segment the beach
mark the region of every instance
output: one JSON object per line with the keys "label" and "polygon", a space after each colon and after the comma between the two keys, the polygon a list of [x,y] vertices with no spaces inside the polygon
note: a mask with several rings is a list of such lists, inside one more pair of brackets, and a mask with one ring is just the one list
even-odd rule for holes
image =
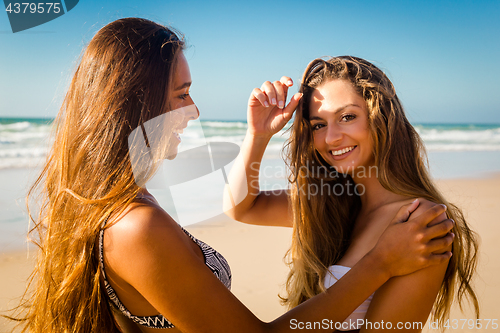
{"label": "beach", "polygon": [[[233,276],[232,291],[246,306],[262,320],[271,321],[286,310],[280,304],[278,294],[284,294],[284,285],[289,270],[283,259],[291,241],[291,228],[250,226],[234,221],[222,213],[222,189],[225,183],[221,169],[214,169],[203,176],[173,187],[153,189],[147,185],[148,189],[171,216],[194,235],[212,246],[224,255],[230,264]],[[500,319],[500,306],[496,303],[500,296],[500,243],[496,239],[500,233],[496,209],[500,199],[500,125],[458,125],[428,124],[415,126],[428,150],[430,172],[447,199],[462,208],[470,225],[480,236],[480,259],[475,284],[481,307],[481,318],[485,320],[481,331],[500,331],[492,329],[492,324],[486,329],[486,319]],[[0,314],[17,305],[25,287],[26,281],[33,268],[36,247],[27,245],[26,236],[30,226],[25,201],[27,191],[38,175],[50,141],[49,136],[51,119],[0,119]],[[246,132],[246,123],[237,121],[193,121],[183,133],[178,159],[182,151],[205,145],[209,142],[230,142],[240,145]],[[281,157],[286,134],[284,129],[272,139],[263,158],[259,182],[261,190],[269,190],[287,187],[287,169]],[[448,332],[469,332],[468,325],[474,318],[472,312],[466,309],[464,315],[455,307],[451,314]],[[0,333],[9,331],[12,324],[0,318]],[[226,174],[230,171],[231,163],[223,166]],[[36,215],[36,200],[32,209]],[[423,331],[430,331],[428,324]],[[191,205],[196,202],[196,209]]]}
{"label": "beach", "polygon": [[[284,312],[285,308],[280,305],[278,295],[284,291],[283,287],[288,271],[283,259],[291,239],[291,229],[276,227],[261,227],[242,224],[221,215],[204,222],[187,226],[187,230],[215,248],[225,256],[231,267],[233,276],[232,291],[246,306],[262,320],[270,321]],[[450,327],[456,319],[457,329],[449,328],[447,332],[498,331],[490,327],[485,329],[486,319],[495,319],[500,320],[498,300],[500,296],[500,243],[497,238],[500,234],[500,227],[496,209],[500,200],[500,174],[479,178],[446,179],[437,181],[438,185],[448,199],[463,209],[466,217],[471,226],[480,236],[480,259],[476,277],[474,282],[481,307],[482,329],[470,330],[463,319],[475,319],[472,313],[467,307],[465,313],[461,313],[457,306],[452,309]],[[0,311],[4,311],[8,308],[17,304],[16,300],[22,295],[26,280],[33,266],[33,256],[36,251],[31,251],[31,257],[24,251],[7,251],[0,255]],[[11,325],[0,318],[0,332],[6,332]],[[423,331],[429,331],[429,320]]]}

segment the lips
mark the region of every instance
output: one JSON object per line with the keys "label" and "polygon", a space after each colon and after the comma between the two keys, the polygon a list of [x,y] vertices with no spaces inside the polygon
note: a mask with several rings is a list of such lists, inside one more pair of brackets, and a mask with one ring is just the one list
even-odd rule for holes
{"label": "lips", "polygon": [[180,141],[181,141],[180,133],[181,134],[182,134],[185,127],[179,127],[181,128],[176,128],[176,129],[172,131],[173,136]]}

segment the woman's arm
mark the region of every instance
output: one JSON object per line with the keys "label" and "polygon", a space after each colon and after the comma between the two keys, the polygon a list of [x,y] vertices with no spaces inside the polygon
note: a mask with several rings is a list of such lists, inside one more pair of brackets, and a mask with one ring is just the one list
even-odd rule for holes
{"label": "woman's arm", "polygon": [[241,147],[240,153],[232,167],[224,193],[223,208],[226,215],[238,221],[250,224],[272,226],[281,226],[292,227],[292,213],[291,215],[288,199],[288,191],[285,189],[277,191],[261,191],[259,184],[259,173],[261,160],[270,138],[262,137],[247,133]]}
{"label": "woman's arm", "polygon": [[[430,227],[425,226],[444,210],[435,207],[408,222],[393,224],[386,230],[373,250],[363,258],[341,279],[324,293],[316,296],[270,323],[264,323],[254,316],[211,272],[190,245],[182,231],[166,212],[156,207],[142,206],[131,210],[124,218],[107,230],[105,248],[105,266],[125,283],[131,286],[180,330],[185,333],[212,332],[286,332],[295,331],[291,322],[335,322],[343,320],[372,293],[383,285],[390,277],[403,274],[445,261],[450,254],[430,255],[437,249],[442,249],[453,241],[451,236],[438,240],[430,240],[444,235],[453,227],[449,221]],[[398,214],[399,221],[403,214]]]}
{"label": "woman's arm", "polygon": [[[404,276],[393,277],[384,284],[375,294],[365,317],[365,320],[372,323],[386,323],[384,327],[387,328],[388,321],[394,330],[399,325],[408,325],[404,327],[406,332],[419,332],[423,328],[430,313],[438,292],[441,286],[448,264],[448,259],[438,265],[432,266],[426,268]],[[428,201],[423,201],[413,215],[418,216],[430,208],[437,205]],[[385,331],[382,329],[375,329],[371,326],[366,326],[360,331],[364,332]],[[447,218],[444,212],[438,216],[434,224]],[[451,245],[445,250],[451,252]]]}
{"label": "woman's arm", "polygon": [[288,89],[294,84],[290,78],[285,76],[273,83],[267,81],[259,88],[254,89],[249,99],[247,117],[248,129],[239,154],[230,172],[224,194],[224,210],[227,215],[236,220],[250,224],[292,227],[292,220],[288,205],[287,190],[277,191],[260,191],[259,182],[259,173],[262,157],[271,137],[285,126],[290,119],[300,99],[300,94],[294,95],[289,104],[285,106]]}

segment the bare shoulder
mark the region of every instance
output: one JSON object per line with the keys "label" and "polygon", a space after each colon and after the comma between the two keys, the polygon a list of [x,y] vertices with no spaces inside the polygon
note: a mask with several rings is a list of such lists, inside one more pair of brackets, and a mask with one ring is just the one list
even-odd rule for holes
{"label": "bare shoulder", "polygon": [[[419,200],[419,205],[416,211],[421,210],[422,210],[422,212],[436,205],[442,204],[438,202],[434,202],[423,198],[414,198]],[[414,200],[413,198],[412,200]]]}
{"label": "bare shoulder", "polygon": [[185,256],[193,256],[193,251],[183,232],[169,214],[158,206],[139,203],[133,203],[121,214],[111,221],[111,226],[105,230],[104,245],[106,266],[131,285],[137,272],[134,268],[150,269],[160,262],[165,266]]}
{"label": "bare shoulder", "polygon": [[419,199],[419,205],[415,211],[411,215],[411,217],[415,217],[423,213],[429,209],[441,203],[435,202],[422,198],[404,198],[406,199],[396,201],[386,205],[380,207],[380,211],[376,213],[387,214],[388,217],[393,216],[400,210],[402,206],[412,203],[415,199]]}
{"label": "bare shoulder", "polygon": [[[415,211],[411,214],[410,218],[419,216],[420,215],[431,208],[437,205],[441,204],[442,203],[430,201],[426,199],[422,198],[418,198],[419,202],[419,205]],[[428,226],[431,226],[440,222],[446,219],[447,219],[447,217],[446,213],[442,213],[436,220],[431,222]]]}
{"label": "bare shoulder", "polygon": [[116,216],[110,220],[111,225],[106,231],[107,238],[119,238],[121,243],[130,243],[141,242],[160,233],[162,237],[169,237],[174,229],[178,229],[177,223],[172,219],[170,215],[159,206],[134,202],[125,209],[120,215]]}
{"label": "bare shoulder", "polygon": [[[410,204],[416,199],[419,199],[419,205],[416,210],[412,212],[409,218],[415,218],[440,203],[433,202],[423,198],[404,198],[403,199],[384,204],[364,217],[366,221],[360,221],[359,226],[362,229],[370,229],[371,232],[375,232],[376,238],[377,240],[381,233],[390,223],[403,206]],[[447,218],[445,213],[429,225],[429,226],[439,222]]]}

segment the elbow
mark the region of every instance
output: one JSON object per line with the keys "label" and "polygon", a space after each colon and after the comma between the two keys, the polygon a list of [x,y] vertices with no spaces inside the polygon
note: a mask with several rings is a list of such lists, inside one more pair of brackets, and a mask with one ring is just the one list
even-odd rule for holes
{"label": "elbow", "polygon": [[222,208],[224,213],[229,217],[233,219],[236,219],[236,208],[234,204],[234,200],[232,198],[231,192],[227,184],[224,190]]}
{"label": "elbow", "polygon": [[246,223],[245,218],[251,209],[253,205],[253,200],[250,200],[249,197],[248,192],[241,191],[237,188],[234,192],[227,184],[224,189],[223,198],[223,212],[229,217],[234,220],[241,222]]}
{"label": "elbow", "polygon": [[227,207],[224,205],[223,210],[225,215],[234,220],[240,222],[245,222],[244,219],[244,215],[245,215],[241,210],[236,207],[231,206]]}

